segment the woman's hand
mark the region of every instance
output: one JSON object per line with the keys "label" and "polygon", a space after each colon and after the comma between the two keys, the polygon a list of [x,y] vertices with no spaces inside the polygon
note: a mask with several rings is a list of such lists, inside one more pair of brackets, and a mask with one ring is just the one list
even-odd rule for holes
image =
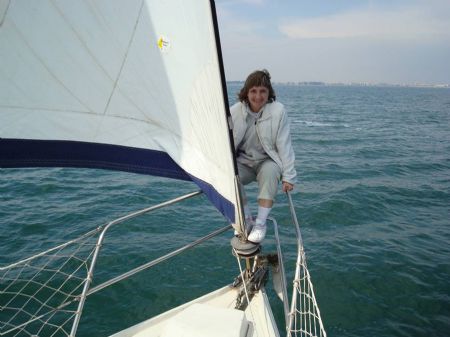
{"label": "woman's hand", "polygon": [[290,183],[283,181],[282,184],[282,188],[283,192],[285,192],[292,191],[294,187],[294,185]]}

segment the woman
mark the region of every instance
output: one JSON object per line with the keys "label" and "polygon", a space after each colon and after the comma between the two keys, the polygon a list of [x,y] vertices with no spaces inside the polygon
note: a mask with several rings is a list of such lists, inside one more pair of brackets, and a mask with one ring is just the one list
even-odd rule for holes
{"label": "woman", "polygon": [[241,183],[245,185],[253,181],[257,181],[259,186],[258,201],[258,213],[254,224],[246,198],[244,197],[244,209],[247,224],[254,225],[247,239],[255,243],[259,243],[264,239],[266,232],[266,221],[273,205],[279,182],[281,179],[283,192],[292,191],[295,181],[296,173],[294,165],[295,157],[291,141],[288,117],[282,104],[276,101],[276,96],[271,84],[269,71],[265,70],[252,72],[246,80],[244,86],[240,91],[238,96],[240,101],[231,107],[231,113],[233,121],[233,127],[234,143],[236,147],[238,170]]}

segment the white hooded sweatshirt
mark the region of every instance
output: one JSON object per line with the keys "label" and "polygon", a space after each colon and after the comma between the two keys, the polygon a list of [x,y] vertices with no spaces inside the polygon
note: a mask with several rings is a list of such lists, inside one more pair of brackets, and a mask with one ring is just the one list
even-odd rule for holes
{"label": "white hooded sweatshirt", "polygon": [[[271,103],[267,103],[263,109],[262,113],[256,124],[256,128],[259,139],[267,155],[281,168],[282,174],[281,180],[289,183],[294,184],[296,180],[296,172],[294,164],[295,160],[295,155],[292,146],[290,132],[289,120],[283,105],[276,101]],[[237,150],[242,141],[247,128],[247,111],[246,106],[243,102],[238,102],[231,107],[230,111],[232,116],[234,143]]]}

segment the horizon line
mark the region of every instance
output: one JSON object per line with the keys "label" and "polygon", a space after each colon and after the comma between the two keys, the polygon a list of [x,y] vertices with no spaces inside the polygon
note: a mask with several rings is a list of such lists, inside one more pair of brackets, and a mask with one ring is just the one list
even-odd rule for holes
{"label": "horizon line", "polygon": [[[407,87],[418,87],[441,88],[450,88],[450,83],[399,83],[377,82],[334,82],[312,81],[271,81],[275,84],[300,85],[311,86],[376,86]],[[228,82],[237,82],[242,83],[246,80],[225,80]]]}

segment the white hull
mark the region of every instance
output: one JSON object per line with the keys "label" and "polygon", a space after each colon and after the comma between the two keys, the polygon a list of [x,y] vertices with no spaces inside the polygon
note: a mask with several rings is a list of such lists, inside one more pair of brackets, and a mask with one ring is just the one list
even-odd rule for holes
{"label": "white hull", "polygon": [[263,289],[255,294],[245,312],[234,309],[237,295],[237,289],[226,286],[150,319],[115,334],[110,337],[170,337],[174,336],[181,337],[195,336],[199,337],[206,336],[224,336],[249,337],[253,336],[264,337],[279,337],[278,331],[266,293]]}

